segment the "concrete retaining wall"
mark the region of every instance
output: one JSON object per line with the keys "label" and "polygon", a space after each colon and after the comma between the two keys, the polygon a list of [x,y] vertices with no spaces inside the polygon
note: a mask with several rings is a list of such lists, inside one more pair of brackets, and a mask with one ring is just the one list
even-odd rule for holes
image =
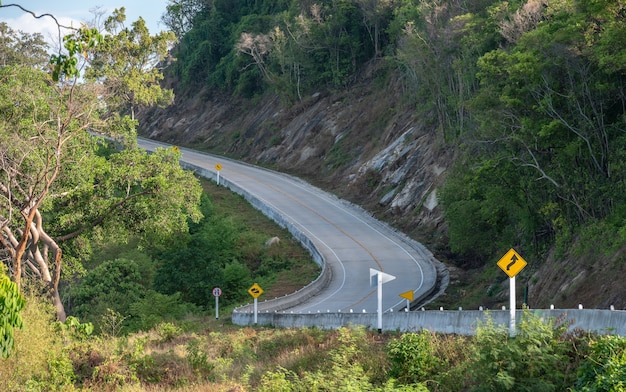
{"label": "concrete retaining wall", "polygon": [[[508,328],[510,320],[510,314],[508,310],[473,311],[418,311],[387,313],[383,314],[383,330],[409,332],[424,329],[435,332],[449,334],[474,335],[478,324],[491,318],[495,324]],[[263,325],[284,328],[318,327],[324,329],[334,329],[345,326],[356,325],[361,325],[373,330],[377,330],[377,313],[336,313],[292,314],[273,312],[260,312],[257,316],[257,325]],[[531,310],[532,313],[545,320],[553,320],[558,323],[568,322],[570,330],[578,329],[606,334],[626,336],[626,311],[620,311],[585,309],[556,309],[552,310]],[[253,325],[254,313],[236,311],[232,313],[232,322],[238,325]],[[523,310],[517,310],[516,315],[517,324],[523,317]]]}

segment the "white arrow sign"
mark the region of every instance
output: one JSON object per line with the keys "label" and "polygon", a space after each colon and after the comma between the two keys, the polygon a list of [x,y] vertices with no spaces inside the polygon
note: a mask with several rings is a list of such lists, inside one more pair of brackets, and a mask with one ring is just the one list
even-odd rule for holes
{"label": "white arrow sign", "polygon": [[379,285],[379,284],[383,284],[393,280],[397,278],[396,277],[392,275],[370,268],[370,285],[371,287],[375,287]]}
{"label": "white arrow sign", "polygon": [[396,277],[374,269],[370,269],[370,286],[377,286],[377,291],[378,307],[377,311],[378,315],[378,332],[382,334],[382,285],[387,282],[394,280]]}

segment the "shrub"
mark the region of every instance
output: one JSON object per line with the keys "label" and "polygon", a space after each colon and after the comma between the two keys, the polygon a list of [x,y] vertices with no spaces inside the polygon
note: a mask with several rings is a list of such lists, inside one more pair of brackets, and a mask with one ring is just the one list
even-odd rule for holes
{"label": "shrub", "polygon": [[424,381],[430,378],[439,361],[434,355],[434,351],[431,339],[431,334],[427,331],[423,331],[419,333],[405,333],[398,339],[390,341],[387,346],[388,356],[391,365],[390,376],[395,378],[400,382],[404,384],[409,384]]}
{"label": "shrub", "polygon": [[297,375],[293,372],[291,372],[281,367],[275,371],[267,372],[262,376],[261,382],[257,389],[258,392],[293,392],[295,389],[294,383],[289,379],[297,379]]}
{"label": "shrub", "polygon": [[94,327],[92,323],[81,323],[79,319],[73,316],[68,316],[65,322],[61,323],[62,322],[56,322],[57,330],[62,333],[66,335],[70,338],[75,340],[82,341],[87,340],[92,334],[94,330]]}
{"label": "shrub", "polygon": [[136,263],[132,260],[124,259],[118,259],[111,261],[106,261],[87,273],[85,277],[74,290],[75,315],[88,322],[92,322],[98,328],[98,321],[112,311],[121,315],[123,319],[121,327],[124,332],[128,332],[133,322],[138,322],[130,317],[132,304],[137,303],[145,293],[146,288],[142,284],[143,278]]}
{"label": "shrub", "polygon": [[215,370],[215,365],[209,362],[207,353],[201,349],[199,341],[197,339],[193,339],[188,342],[186,349],[186,360],[193,370],[196,376],[201,379],[208,379],[212,376],[212,372]]}
{"label": "shrub", "polygon": [[621,391],[626,390],[626,338],[617,336],[604,336],[595,341],[590,342],[590,353],[578,370],[578,380],[573,391],[580,392],[598,392]]}
{"label": "shrub", "polygon": [[135,324],[136,329],[144,330],[148,330],[160,323],[182,319],[186,315],[197,312],[198,308],[193,304],[183,302],[182,297],[180,293],[175,293],[171,295],[162,294],[152,290],[148,290],[143,298],[130,306],[130,312],[137,320]]}
{"label": "shrub", "polygon": [[182,333],[182,329],[178,327],[173,323],[165,322],[167,323],[162,323],[158,325],[155,329],[159,336],[159,341],[162,343],[170,342],[180,335]]}
{"label": "shrub", "polygon": [[472,390],[477,391],[525,391],[532,392],[565,390],[567,386],[563,384],[564,377],[563,370],[567,362],[563,353],[565,345],[560,338],[564,332],[561,328],[555,330],[553,320],[545,322],[526,309],[520,322],[515,337],[509,337],[509,329],[505,326],[495,325],[491,319],[479,325],[477,329],[476,342],[476,358],[472,368],[474,380],[477,386]]}

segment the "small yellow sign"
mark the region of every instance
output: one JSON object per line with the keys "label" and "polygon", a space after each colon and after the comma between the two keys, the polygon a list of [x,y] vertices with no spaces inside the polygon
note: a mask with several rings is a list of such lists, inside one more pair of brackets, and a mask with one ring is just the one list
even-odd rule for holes
{"label": "small yellow sign", "polygon": [[215,168],[217,171],[221,171],[222,167],[223,166],[219,163],[218,162],[215,166]]}
{"label": "small yellow sign", "polygon": [[498,266],[511,278],[515,277],[527,264],[525,260],[512,248],[497,262]]}
{"label": "small yellow sign", "polygon": [[413,301],[414,299],[414,294],[413,290],[409,290],[409,291],[404,292],[398,295],[401,297],[406,299],[410,301]]}
{"label": "small yellow sign", "polygon": [[263,292],[262,288],[256,283],[255,283],[248,289],[248,293],[254,298],[258,298]]}

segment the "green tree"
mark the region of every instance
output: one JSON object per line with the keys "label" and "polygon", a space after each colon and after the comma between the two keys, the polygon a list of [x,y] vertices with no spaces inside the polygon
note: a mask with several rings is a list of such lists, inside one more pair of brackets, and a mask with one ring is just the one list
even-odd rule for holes
{"label": "green tree", "polygon": [[61,268],[61,250],[57,243],[44,228],[41,208],[45,207],[45,202],[54,191],[53,186],[61,174],[65,151],[72,151],[76,142],[80,145],[91,126],[97,122],[94,116],[82,114],[92,112],[96,104],[95,100],[80,95],[81,91],[76,86],[77,69],[74,54],[83,47],[90,45],[94,36],[92,31],[79,30],[75,36],[67,38],[65,43],[70,55],[54,56],[53,78],[58,79],[62,74],[66,83],[52,84],[50,76],[39,70],[27,67],[4,67],[0,69],[0,104],[2,111],[0,118],[0,139],[12,142],[3,144],[0,150],[0,191],[3,196],[0,200],[0,219],[2,230],[1,243],[10,256],[11,274],[19,288],[22,275],[22,263],[26,262],[41,280],[47,283],[61,319],[65,316],[58,292],[58,285]]}
{"label": "green tree", "polygon": [[363,22],[372,42],[374,49],[374,57],[378,58],[382,57],[382,49],[385,38],[384,32],[386,31],[387,25],[391,19],[391,12],[393,8],[393,0],[359,0],[357,3],[361,9],[364,16]]}
{"label": "green tree", "polygon": [[254,283],[249,268],[237,261],[233,261],[228,263],[224,266],[222,275],[223,277],[223,283],[221,287],[223,290],[224,298],[233,302],[241,300],[249,296],[247,289]]}
{"label": "green tree", "polygon": [[468,134],[473,128],[472,118],[467,104],[479,86],[476,76],[476,61],[483,54],[497,46],[494,24],[486,17],[486,5],[495,1],[479,1],[448,4],[440,1],[422,1],[404,0],[394,11],[395,17],[389,28],[391,34],[397,41],[393,61],[401,65],[410,96],[427,118],[435,116],[437,129],[446,140],[454,144],[461,135]]}
{"label": "green tree", "polygon": [[202,10],[205,4],[202,0],[168,0],[168,3],[166,7],[166,12],[162,15],[161,19],[165,25],[174,33],[178,40],[182,39],[185,34],[193,27],[195,18]]}
{"label": "green tree", "polygon": [[101,85],[111,110],[124,114],[128,113],[133,120],[138,107],[158,105],[166,106],[172,103],[174,97],[171,89],[165,89],[160,86],[160,82],[163,78],[162,69],[166,64],[168,51],[176,40],[174,32],[161,32],[153,37],[149,32],[144,20],[140,18],[131,24],[131,28],[125,27],[125,8],[116,9],[113,13],[105,22],[105,30],[108,34],[104,35],[103,42],[95,48],[85,77]]}
{"label": "green tree", "polygon": [[238,233],[231,220],[224,218],[214,213],[207,198],[203,198],[203,212],[205,217],[201,222],[190,229],[190,237],[171,249],[160,254],[155,279],[155,288],[160,292],[166,294],[173,294],[180,292],[184,301],[203,307],[211,304],[212,294],[212,289],[217,286],[224,287],[224,274],[228,273],[228,284],[233,286],[233,290],[228,292],[224,299],[229,300],[240,298],[236,293],[240,291],[241,287],[235,288],[235,283],[231,280],[241,276],[244,267],[236,262],[239,256],[237,245]]}
{"label": "green tree", "polygon": [[[101,112],[103,105],[96,86],[90,83],[79,83],[78,55],[87,56],[102,40],[96,29],[82,28],[64,39],[66,52],[51,56],[52,75],[30,67],[1,67],[0,75],[0,140],[12,142],[0,145],[0,227],[2,231],[0,238],[13,279],[19,287],[22,276],[40,279],[48,286],[60,320],[65,320],[65,312],[59,293],[62,265],[62,242],[72,239],[77,247],[86,246],[87,234],[97,227],[112,229],[118,224],[122,229],[152,235],[151,239],[187,230],[187,218],[200,219],[198,206],[201,189],[193,175],[182,170],[179,164],[180,152],[175,149],[162,150],[150,155],[133,147],[135,121]],[[91,135],[91,130],[132,140],[122,152],[103,147],[102,140]]]}
{"label": "green tree", "polygon": [[15,31],[5,22],[0,22],[0,66],[16,65],[29,66],[42,68],[49,63],[49,56],[47,52],[48,46],[43,37],[40,33],[31,34],[20,31]]}
{"label": "green tree", "polygon": [[[540,254],[554,244],[563,249],[569,248],[572,237],[584,227],[609,218],[613,222],[623,219],[624,213],[618,206],[623,204],[624,186],[623,144],[624,108],[623,69],[619,50],[609,54],[604,46],[607,41],[618,46],[620,39],[613,29],[624,24],[613,2],[551,2],[547,5],[535,0],[515,9],[512,4],[497,4],[490,8],[490,24],[498,27],[505,41],[500,48],[486,53],[478,59],[476,75],[481,84],[468,105],[476,127],[462,145],[462,161],[442,192],[450,233],[450,244],[458,249],[470,249],[469,239],[478,237],[467,222],[470,217],[474,225],[493,234],[491,243],[521,244]],[[482,240],[476,242],[475,252],[483,256],[492,254],[489,242]],[[613,224],[614,233],[605,232],[605,237],[616,236],[618,230]]]}
{"label": "green tree", "polygon": [[57,238],[63,241],[75,239],[97,227],[109,233],[119,233],[122,238],[127,233],[137,233],[144,244],[149,243],[156,247],[168,241],[170,237],[187,232],[189,219],[198,220],[201,216],[198,206],[202,189],[192,173],[182,169],[179,164],[181,153],[176,148],[158,149],[151,154],[133,147],[113,152],[108,149],[98,150],[97,141],[91,152],[92,161],[72,161],[68,159],[68,172],[60,180],[59,184],[72,190],[65,197],[52,199],[50,216],[55,219],[51,223],[57,233]]}
{"label": "green tree", "polygon": [[147,290],[141,283],[142,279],[138,266],[133,260],[118,259],[104,262],[89,272],[73,290],[72,300],[78,305],[73,307],[74,314],[85,322],[92,322],[96,327],[100,325],[100,319],[110,311],[118,313],[124,318],[123,324],[126,329],[132,324],[138,323],[131,311],[131,305],[140,302]]}

